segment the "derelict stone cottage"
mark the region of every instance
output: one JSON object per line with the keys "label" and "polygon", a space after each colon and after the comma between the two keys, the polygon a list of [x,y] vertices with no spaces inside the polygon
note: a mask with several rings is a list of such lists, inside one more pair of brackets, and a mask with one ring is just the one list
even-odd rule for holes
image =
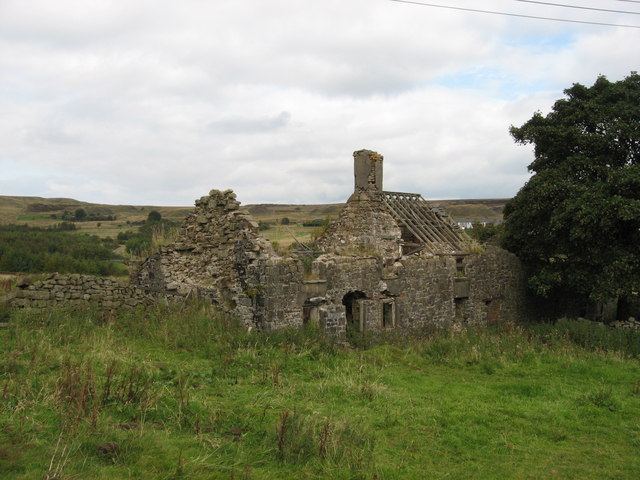
{"label": "derelict stone cottage", "polygon": [[184,220],[177,242],[163,248],[143,262],[133,277],[134,287],[156,297],[198,295],[237,315],[249,329],[267,330],[316,324],[322,329],[340,336],[356,332],[371,333],[387,329],[408,329],[434,325],[478,323],[520,319],[524,315],[525,279],[517,257],[503,250],[490,246],[481,252],[464,233],[457,229],[444,212],[434,208],[418,194],[383,191],[383,157],[373,151],[362,150],[354,153],[355,189],[342,211],[317,241],[317,251],[300,252],[285,258],[277,255],[270,243],[260,235],[257,223],[240,206],[233,192],[212,190],[209,195],[196,200],[196,210]]}

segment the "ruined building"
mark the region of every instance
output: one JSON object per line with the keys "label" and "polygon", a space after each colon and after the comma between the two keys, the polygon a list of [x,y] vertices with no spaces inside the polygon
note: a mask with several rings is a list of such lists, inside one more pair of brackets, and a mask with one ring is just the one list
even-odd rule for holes
{"label": "ruined building", "polygon": [[249,329],[267,330],[312,324],[341,336],[357,332],[371,333],[388,329],[408,329],[434,325],[478,323],[520,319],[524,314],[525,279],[516,256],[497,248],[481,249],[453,225],[444,212],[436,210],[418,194],[383,191],[383,156],[371,151],[362,150],[354,153],[355,189],[339,216],[317,241],[317,249],[285,257],[278,256],[269,242],[260,235],[257,223],[240,206],[233,192],[212,190],[209,195],[196,200],[196,210],[185,219],[177,242],[161,248],[141,265],[133,279],[135,287],[154,296],[201,296],[237,315]]}

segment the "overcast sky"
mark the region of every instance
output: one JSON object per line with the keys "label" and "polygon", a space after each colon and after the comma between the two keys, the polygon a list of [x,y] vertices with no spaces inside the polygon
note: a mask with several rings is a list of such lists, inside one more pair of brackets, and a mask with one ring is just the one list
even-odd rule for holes
{"label": "overcast sky", "polygon": [[[532,148],[515,145],[508,132],[509,125],[522,125],[537,109],[545,113],[573,82],[592,85],[599,73],[617,81],[640,67],[640,29],[575,24],[475,13],[380,0],[0,0],[0,195],[67,197],[93,202],[120,204],[189,205],[213,188],[235,190],[242,203],[323,203],[344,201],[353,189],[352,152],[366,147],[384,155],[385,190],[417,192],[430,199],[511,197],[525,184]],[[586,21],[640,25],[640,15],[601,12],[537,5],[515,0],[431,0],[426,3]],[[565,0],[558,3],[640,12],[640,2],[613,0]]]}

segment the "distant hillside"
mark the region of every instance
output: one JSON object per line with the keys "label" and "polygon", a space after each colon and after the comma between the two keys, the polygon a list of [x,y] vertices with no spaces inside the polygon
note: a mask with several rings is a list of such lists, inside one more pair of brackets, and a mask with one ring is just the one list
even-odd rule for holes
{"label": "distant hillside", "polygon": [[[246,207],[257,220],[275,221],[285,216],[291,220],[303,220],[337,215],[344,204],[336,204],[295,205],[267,204],[247,205]],[[469,219],[473,220],[501,218],[503,209],[508,199],[458,199],[454,200],[429,200],[432,204],[443,208],[453,219]]]}
{"label": "distant hillside", "polygon": [[[96,234],[102,237],[111,236],[115,237],[119,232],[135,229],[135,223],[146,219],[150,211],[157,210],[164,218],[180,223],[193,209],[185,207],[114,205],[90,203],[68,198],[56,198],[5,196],[0,196],[0,224],[18,223],[45,227],[62,221],[61,217],[65,211],[72,213],[80,207],[88,214],[114,217],[114,220],[77,222],[76,227],[83,232]],[[332,204],[298,205],[278,204],[256,204],[243,206],[267,229],[271,225],[294,225],[319,219],[323,220],[328,217],[335,217],[342,207],[342,203]],[[457,200],[436,200],[431,202],[445,209],[452,218],[470,220],[496,219],[501,218],[503,208],[507,199],[461,199]],[[289,227],[284,227],[283,237],[290,237]],[[284,243],[289,243],[285,238]]]}
{"label": "distant hillside", "polygon": [[431,203],[440,206],[445,209],[450,216],[455,219],[479,220],[484,219],[498,219],[502,218],[503,209],[509,199],[459,199],[457,200],[432,200]]}
{"label": "distant hillside", "polygon": [[34,226],[46,227],[62,221],[62,217],[65,212],[73,213],[81,207],[88,214],[114,217],[114,220],[108,220],[76,222],[77,228],[82,232],[96,234],[102,237],[111,236],[115,237],[119,232],[135,229],[131,224],[146,220],[150,211],[155,210],[161,213],[162,217],[179,222],[190,212],[191,208],[182,207],[117,205],[97,204],[66,198],[23,197],[19,196],[0,196],[0,224],[28,224]]}

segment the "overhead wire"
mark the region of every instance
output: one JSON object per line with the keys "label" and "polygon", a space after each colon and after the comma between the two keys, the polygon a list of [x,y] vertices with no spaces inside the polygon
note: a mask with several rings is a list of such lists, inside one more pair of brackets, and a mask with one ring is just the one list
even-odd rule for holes
{"label": "overhead wire", "polygon": [[513,0],[518,2],[535,4],[558,7],[578,9],[584,10],[597,11],[611,13],[615,13],[636,15],[640,15],[640,12],[629,11],[609,9],[582,6],[566,4],[562,4],[542,1],[534,0]]}
{"label": "overhead wire", "polygon": [[614,24],[615,23],[600,22],[581,20],[565,19],[532,15],[511,13],[498,11],[475,9],[448,5],[434,4],[416,1],[417,0],[388,0],[393,2],[411,4],[422,6],[454,10],[497,15],[522,18],[534,19],[561,22],[578,24],[582,24],[615,27],[640,29],[640,25]]}

